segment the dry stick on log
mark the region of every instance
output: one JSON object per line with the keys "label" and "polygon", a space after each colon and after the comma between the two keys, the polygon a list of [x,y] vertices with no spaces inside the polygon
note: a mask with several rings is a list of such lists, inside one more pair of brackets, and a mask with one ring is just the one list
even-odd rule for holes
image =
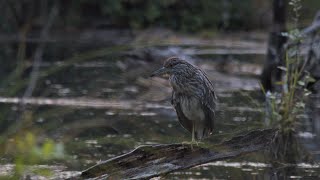
{"label": "dry stick on log", "polygon": [[313,23],[308,27],[303,30],[302,30],[301,34],[302,32],[302,35],[309,35],[307,34],[314,33],[316,31],[320,29],[320,11],[318,11],[315,16],[314,19]]}
{"label": "dry stick on log", "polygon": [[276,131],[273,129],[266,129],[264,130],[255,130],[248,133],[247,134],[234,137],[230,140],[222,142],[221,144],[215,145],[213,149],[202,148],[195,146],[191,149],[190,145],[176,144],[169,144],[149,145],[141,146],[128,153],[111,159],[100,163],[82,172],[80,176],[82,178],[107,179],[105,178],[116,179],[145,179],[165,175],[171,172],[190,168],[199,165],[219,160],[232,158],[248,153],[264,149],[272,140]]}
{"label": "dry stick on log", "polygon": [[[320,11],[318,11],[315,16],[313,21],[311,25],[301,30],[301,32],[300,36],[304,37],[305,38],[314,38],[311,36],[314,36],[316,32],[320,30]],[[298,42],[292,41],[294,42],[289,41],[286,45],[285,43],[285,49],[288,49],[298,44]]]}

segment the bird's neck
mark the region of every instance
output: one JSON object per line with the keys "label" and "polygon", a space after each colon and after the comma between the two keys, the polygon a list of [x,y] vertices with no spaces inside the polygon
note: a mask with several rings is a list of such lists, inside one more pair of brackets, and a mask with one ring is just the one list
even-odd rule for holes
{"label": "bird's neck", "polygon": [[172,74],[169,78],[170,84],[175,92],[180,93],[187,93],[186,91],[189,89],[184,86],[187,84],[189,78],[185,76],[177,74],[173,75]]}

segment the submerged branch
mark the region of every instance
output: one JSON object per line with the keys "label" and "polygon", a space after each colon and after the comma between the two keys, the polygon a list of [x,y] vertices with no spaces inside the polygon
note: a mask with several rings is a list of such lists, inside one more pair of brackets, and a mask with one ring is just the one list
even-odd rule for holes
{"label": "submerged branch", "polygon": [[175,144],[162,144],[141,146],[128,153],[102,162],[82,172],[80,178],[86,178],[103,179],[107,178],[116,179],[145,179],[164,175],[176,171],[190,168],[199,165],[219,160],[233,158],[248,153],[261,150],[268,146],[275,134],[276,130],[272,129],[267,129],[263,130],[255,130],[248,133],[247,134],[234,137],[232,139],[213,146],[213,148],[203,148],[195,145],[192,150],[191,145]]}

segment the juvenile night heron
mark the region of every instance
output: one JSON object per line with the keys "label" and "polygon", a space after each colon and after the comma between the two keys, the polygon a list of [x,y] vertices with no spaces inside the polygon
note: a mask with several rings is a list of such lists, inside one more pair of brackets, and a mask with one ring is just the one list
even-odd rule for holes
{"label": "juvenile night heron", "polygon": [[156,76],[160,76],[165,74],[169,74],[169,80],[173,90],[172,95],[171,103],[176,111],[180,124],[187,130],[192,134],[192,144],[196,140],[201,140],[206,137],[212,134],[214,126],[215,112],[217,100],[213,85],[206,75],[204,71],[179,58],[175,57],[171,57],[165,61],[163,67],[156,71],[152,73],[151,77]]}

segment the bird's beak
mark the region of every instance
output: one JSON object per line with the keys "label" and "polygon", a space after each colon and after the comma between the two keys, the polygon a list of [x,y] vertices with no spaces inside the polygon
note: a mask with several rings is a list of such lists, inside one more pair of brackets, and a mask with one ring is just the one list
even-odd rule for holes
{"label": "bird's beak", "polygon": [[170,70],[164,67],[161,68],[153,72],[150,76],[150,77],[159,76],[164,75],[162,74],[167,74],[169,71]]}

